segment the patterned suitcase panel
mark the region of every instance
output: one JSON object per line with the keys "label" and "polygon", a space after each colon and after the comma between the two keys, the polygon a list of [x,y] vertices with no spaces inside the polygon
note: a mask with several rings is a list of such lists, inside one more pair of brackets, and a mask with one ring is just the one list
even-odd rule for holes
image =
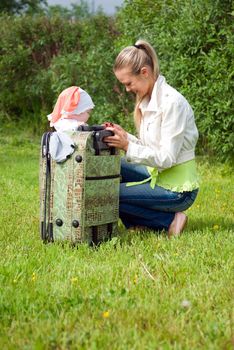
{"label": "patterned suitcase panel", "polygon": [[[61,164],[52,161],[51,166],[51,172],[52,176],[51,187],[50,206],[49,210],[53,229],[53,240],[68,240],[74,242],[82,242],[86,241],[90,244],[94,239],[96,243],[107,239],[116,234],[119,211],[119,184],[120,158],[119,154],[110,156],[110,150],[101,151],[99,155],[95,155],[93,144],[92,132],[77,132],[71,135],[76,145],[76,149],[71,158]],[[41,160],[41,179],[44,178],[45,170],[45,161]],[[42,179],[41,188],[41,207],[43,207],[43,189],[44,185]],[[41,216],[43,215],[43,210],[41,209]]]}

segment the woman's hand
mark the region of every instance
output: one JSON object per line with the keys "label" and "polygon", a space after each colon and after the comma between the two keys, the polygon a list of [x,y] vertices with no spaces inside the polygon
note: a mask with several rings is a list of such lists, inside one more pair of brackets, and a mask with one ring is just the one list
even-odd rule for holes
{"label": "woman's hand", "polygon": [[114,124],[113,127],[107,127],[106,130],[111,130],[114,134],[113,136],[109,136],[104,138],[104,142],[105,142],[111,147],[115,147],[123,150],[126,152],[127,152],[129,141],[128,142],[127,132],[120,126],[116,124]]}

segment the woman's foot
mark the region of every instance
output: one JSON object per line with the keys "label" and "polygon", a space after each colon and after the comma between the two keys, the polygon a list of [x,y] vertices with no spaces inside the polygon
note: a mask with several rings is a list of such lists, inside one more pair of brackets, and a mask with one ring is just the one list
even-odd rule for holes
{"label": "woman's foot", "polygon": [[169,238],[173,236],[179,236],[182,232],[186,225],[188,219],[186,215],[182,212],[177,212],[175,215],[174,219],[170,225],[168,230],[168,234]]}

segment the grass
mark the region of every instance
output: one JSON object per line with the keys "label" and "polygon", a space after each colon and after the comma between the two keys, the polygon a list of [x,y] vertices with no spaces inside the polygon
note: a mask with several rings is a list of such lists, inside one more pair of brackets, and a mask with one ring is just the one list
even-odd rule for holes
{"label": "grass", "polygon": [[1,251],[0,280],[0,349],[124,349],[234,349],[234,308],[233,297],[234,293],[233,186],[234,178],[230,166],[216,163],[203,158],[199,159],[199,170],[201,177],[201,188],[196,202],[188,212],[189,223],[185,232],[180,238],[168,240],[165,234],[159,235],[149,231],[141,232],[122,231],[121,236],[94,249],[81,245],[77,248],[70,248],[69,245],[53,244],[44,245],[39,238],[39,194],[38,187],[39,145],[41,141],[37,138],[33,139],[26,131],[20,133],[4,130],[0,139],[0,247]]}

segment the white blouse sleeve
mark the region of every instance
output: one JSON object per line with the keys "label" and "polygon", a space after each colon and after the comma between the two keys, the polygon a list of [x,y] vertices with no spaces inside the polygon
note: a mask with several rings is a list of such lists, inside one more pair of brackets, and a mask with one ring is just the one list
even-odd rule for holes
{"label": "white blouse sleeve", "polygon": [[129,142],[140,144],[142,144],[141,140],[139,139],[135,136],[129,133],[127,133],[127,137]]}

